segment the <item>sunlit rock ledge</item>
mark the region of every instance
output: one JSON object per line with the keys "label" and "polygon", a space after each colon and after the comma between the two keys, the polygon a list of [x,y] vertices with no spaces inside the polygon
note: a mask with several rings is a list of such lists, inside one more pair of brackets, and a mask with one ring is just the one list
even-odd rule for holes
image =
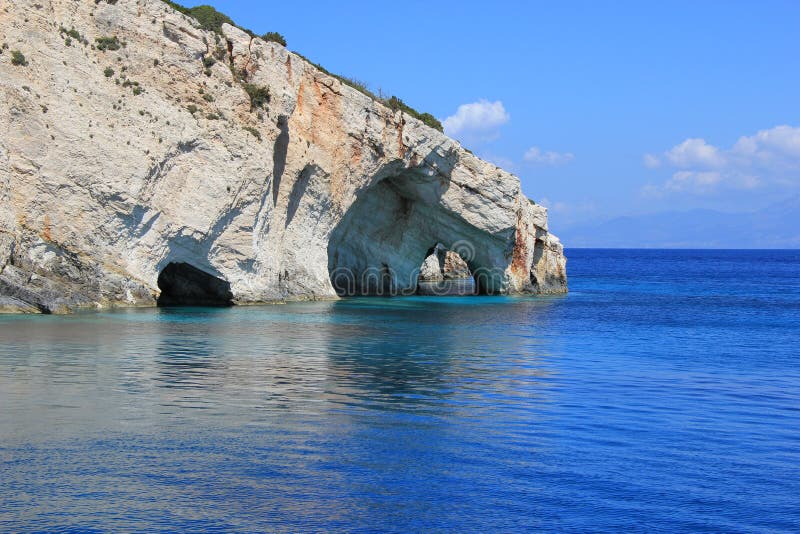
{"label": "sunlit rock ledge", "polygon": [[[0,10],[0,211],[0,311],[63,312],[83,307],[156,305],[164,288],[158,285],[183,273],[199,271],[212,279],[193,288],[215,287],[233,304],[337,297],[336,275],[351,276],[353,294],[372,293],[369,278],[376,275],[399,295],[416,291],[419,271],[429,251],[437,244],[459,253],[475,276],[475,291],[482,294],[561,293],[566,291],[566,262],[560,241],[547,230],[547,211],[522,195],[519,179],[463,149],[460,144],[401,111],[396,112],[323,72],[281,45],[256,38],[226,24],[221,35],[199,29],[196,22],[157,0],[120,0],[115,3],[69,0],[6,2]],[[268,88],[268,102],[252,101],[246,89]],[[117,37],[118,49],[99,50],[97,37]],[[23,53],[26,65],[12,64],[12,51]],[[66,29],[78,31],[82,39],[67,39]]]}

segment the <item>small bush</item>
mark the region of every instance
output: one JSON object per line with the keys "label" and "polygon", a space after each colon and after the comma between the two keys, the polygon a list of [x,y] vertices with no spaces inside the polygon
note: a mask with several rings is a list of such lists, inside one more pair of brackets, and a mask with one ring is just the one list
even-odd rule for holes
{"label": "small bush", "polygon": [[66,37],[64,42],[65,46],[71,46],[72,42],[72,41],[70,37]]}
{"label": "small bush", "polygon": [[225,23],[235,26],[234,22],[227,16],[208,5],[201,5],[195,7],[189,8],[187,13],[198,21],[202,28],[216,32],[221,32],[221,26]]}
{"label": "small bush", "polygon": [[203,64],[205,68],[209,68],[215,64],[216,63],[216,59],[215,58],[210,56],[207,56],[203,58]]}
{"label": "small bush", "polygon": [[153,60],[153,66],[155,67],[159,66],[159,62],[160,63],[158,59],[157,58]]}
{"label": "small bush", "polygon": [[106,67],[104,70],[104,75],[108,78],[112,77],[113,76],[115,72],[113,68],[109,67]]}
{"label": "small bush", "polygon": [[59,33],[60,33],[81,43],[85,41],[84,37],[73,27],[68,30],[64,27],[62,25],[59,29]]}
{"label": "small bush", "polygon": [[404,107],[407,107],[402,100],[395,96],[391,96],[390,98],[385,100],[383,103],[393,111],[403,110]]}
{"label": "small bush", "polygon": [[271,96],[267,87],[247,83],[243,85],[244,90],[246,91],[250,99],[251,106],[251,110],[258,108],[262,108],[270,102]]}
{"label": "small bush", "polygon": [[143,90],[142,88],[137,86],[136,88],[135,86],[132,92],[134,96],[137,96],[144,92],[144,88]]}
{"label": "small bush", "polygon": [[206,115],[206,118],[209,120],[218,120],[219,118],[218,114],[210,113]]}
{"label": "small bush", "polygon": [[248,131],[250,133],[254,136],[260,141],[261,140],[261,136],[260,132],[256,129],[248,126],[249,127],[244,127],[244,130]]}
{"label": "small bush", "polygon": [[204,73],[207,77],[210,77],[212,75],[212,71],[210,69],[206,69],[205,68]]}
{"label": "small bush", "polygon": [[425,124],[443,133],[443,126],[439,120],[431,114],[426,112],[419,115],[419,119]]}
{"label": "small bush", "polygon": [[105,36],[103,37],[99,37],[95,39],[97,49],[102,51],[111,50],[111,51],[120,50],[121,44],[116,36],[109,37]]}
{"label": "small bush", "polygon": [[206,93],[204,94],[203,95],[203,99],[208,102],[212,102],[216,100],[215,99],[211,94]]}
{"label": "small bush", "polygon": [[11,61],[12,65],[19,66],[27,66],[28,63],[24,55],[18,50],[12,50],[11,53],[12,57]]}
{"label": "small bush", "polygon": [[382,102],[393,111],[402,111],[421,121],[427,125],[440,131],[444,131],[440,122],[432,115],[428,113],[420,113],[406,104],[399,98],[395,96],[390,97]]}
{"label": "small bush", "polygon": [[355,78],[343,76],[335,76],[341,81],[346,84],[358,90],[364,94],[368,95],[372,95],[372,92],[368,89],[367,83]]}
{"label": "small bush", "polygon": [[277,43],[285,47],[288,45],[283,35],[277,32],[267,32],[260,37],[265,41]]}
{"label": "small bush", "polygon": [[193,104],[189,104],[188,106],[187,104],[187,109],[193,116],[198,110],[197,106]]}

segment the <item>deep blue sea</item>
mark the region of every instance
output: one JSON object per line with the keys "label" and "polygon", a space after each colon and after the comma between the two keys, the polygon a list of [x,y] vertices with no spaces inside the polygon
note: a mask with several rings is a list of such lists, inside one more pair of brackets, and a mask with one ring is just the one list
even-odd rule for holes
{"label": "deep blue sea", "polygon": [[254,307],[127,310],[66,316],[0,316],[0,531],[455,531],[566,531],[783,532],[800,530],[800,251],[568,250],[570,295],[533,298],[472,297],[364,299]]}

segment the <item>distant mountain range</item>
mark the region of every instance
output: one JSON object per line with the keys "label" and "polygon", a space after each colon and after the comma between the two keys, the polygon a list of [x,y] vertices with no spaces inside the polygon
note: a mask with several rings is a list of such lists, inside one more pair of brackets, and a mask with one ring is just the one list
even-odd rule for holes
{"label": "distant mountain range", "polygon": [[594,223],[584,223],[556,228],[556,232],[566,247],[633,248],[800,248],[800,195],[756,211],[733,213],[704,209],[663,212],[654,214],[620,217]]}

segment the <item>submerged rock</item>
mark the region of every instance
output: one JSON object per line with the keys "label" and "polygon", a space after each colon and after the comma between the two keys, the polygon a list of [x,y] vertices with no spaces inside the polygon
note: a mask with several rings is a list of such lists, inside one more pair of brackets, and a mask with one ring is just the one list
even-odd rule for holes
{"label": "submerged rock", "polygon": [[[279,44],[252,37],[225,23],[220,34],[202,30],[197,22],[157,0],[90,2],[79,0],[19,0],[0,11],[3,40],[25,55],[27,65],[12,65],[9,49],[0,54],[0,199],[0,292],[3,310],[59,312],[87,306],[155,305],[163,289],[158,278],[169,264],[186,264],[222,283],[234,303],[327,298],[348,294],[413,293],[417,288],[417,273],[432,245],[462,243],[473,253],[467,259],[482,293],[546,293],[566,291],[565,259],[560,241],[548,231],[546,210],[523,196],[517,178],[463,149],[457,142],[401,111],[394,111],[322,71]],[[443,275],[465,280],[468,267],[446,254]],[[93,41],[106,37],[120,47],[91,47]],[[78,32],[83,39],[67,38],[65,27]]]}

